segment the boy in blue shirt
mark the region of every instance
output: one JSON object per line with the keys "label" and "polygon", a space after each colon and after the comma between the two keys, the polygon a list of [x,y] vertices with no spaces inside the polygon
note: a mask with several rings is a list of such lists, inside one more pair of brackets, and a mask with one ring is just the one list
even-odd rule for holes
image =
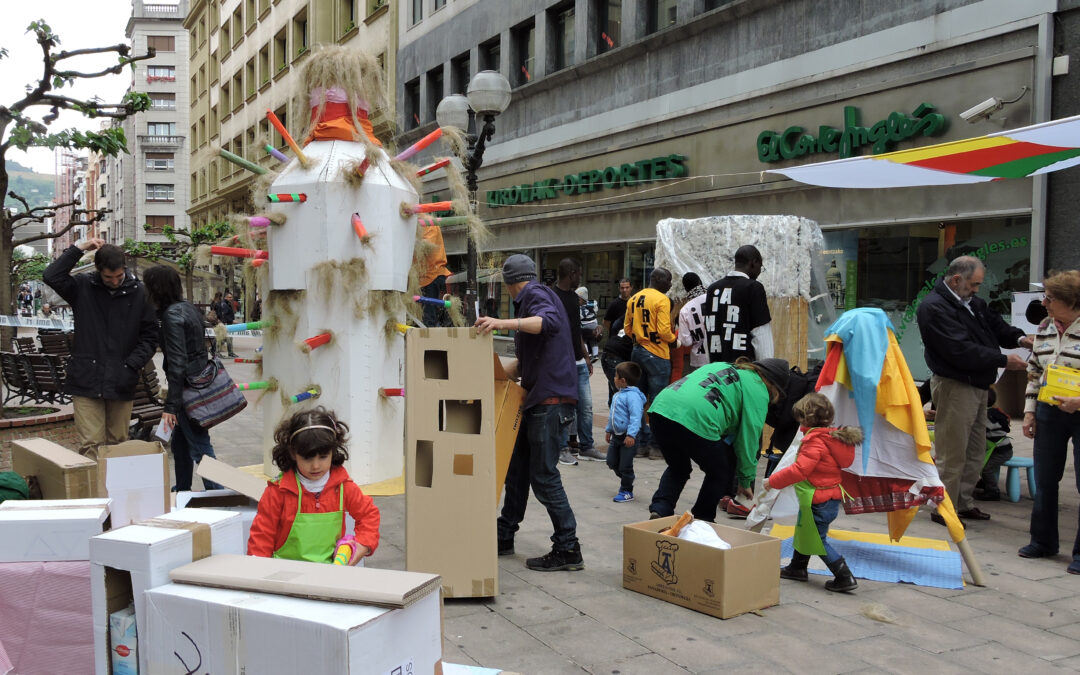
{"label": "boy in blue shirt", "polygon": [[608,423],[605,430],[605,439],[609,444],[607,455],[607,464],[621,479],[620,489],[613,501],[619,503],[633,501],[633,484],[635,476],[633,469],[636,437],[640,431],[646,397],[636,386],[641,376],[640,365],[631,361],[625,361],[616,366],[613,382],[617,390],[612,399]]}

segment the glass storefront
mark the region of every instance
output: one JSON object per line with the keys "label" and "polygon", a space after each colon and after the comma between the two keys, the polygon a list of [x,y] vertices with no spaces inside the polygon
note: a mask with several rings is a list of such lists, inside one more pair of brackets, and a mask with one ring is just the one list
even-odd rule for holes
{"label": "glass storefront", "polygon": [[838,312],[855,307],[881,307],[893,323],[897,338],[913,376],[920,381],[930,376],[923,357],[923,347],[915,317],[917,308],[925,296],[942,277],[949,261],[961,255],[974,255],[986,264],[986,277],[979,294],[993,310],[1009,320],[1012,292],[1028,290],[1031,218],[1021,217],[936,222],[825,231],[823,257],[826,270],[825,277],[830,297]]}

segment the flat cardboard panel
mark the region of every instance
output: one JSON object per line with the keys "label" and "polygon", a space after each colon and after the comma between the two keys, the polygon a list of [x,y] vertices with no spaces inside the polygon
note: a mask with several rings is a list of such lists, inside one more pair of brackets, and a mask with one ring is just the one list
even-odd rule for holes
{"label": "flat cardboard panel", "polygon": [[209,479],[248,497],[257,503],[261,498],[263,492],[266,488],[267,482],[243,470],[231,466],[212,457],[204,457],[197,467],[196,472],[201,477]]}
{"label": "flat cardboard panel", "polygon": [[[341,604],[234,589],[211,588],[181,584],[167,584],[145,594],[151,640],[140,645],[149,652],[149,672],[158,675],[182,675],[188,673],[324,673],[370,675],[386,673],[407,673],[431,675],[442,671],[441,601],[438,593],[430,593],[404,609],[388,609],[356,604]],[[361,572],[364,568],[342,568]],[[307,564],[316,568],[331,567]]]}
{"label": "flat cardboard panel", "polygon": [[36,476],[41,487],[43,498],[49,500],[62,499],[93,498],[99,496],[97,484],[97,462],[50,441],[40,438],[12,439],[12,450],[13,471],[24,477]]}
{"label": "flat cardboard panel", "polygon": [[623,529],[623,587],[682,606],[725,619],[750,611],[779,604],[780,541],[768,536],[722,525],[710,524],[720,537],[732,545],[731,549],[723,550],[660,534],[660,530],[670,527],[678,518],[671,517],[625,525]]}
{"label": "flat cardboard panel", "polygon": [[9,500],[0,505],[0,562],[49,562],[89,560],[89,539],[105,530],[109,514],[109,499],[81,499],[76,500],[24,501]]}
{"label": "flat cardboard panel", "polygon": [[519,385],[508,379],[498,355],[494,355],[495,388],[494,393],[494,404],[496,412],[495,448],[496,452],[495,475],[496,505],[500,501],[506,473],[523,418],[522,406],[527,392]]}
{"label": "flat cardboard panel", "polygon": [[113,498],[112,513],[112,526],[116,528],[167,513],[170,509],[170,479],[167,456],[160,442],[129,441],[115,445],[98,447],[98,494]]}

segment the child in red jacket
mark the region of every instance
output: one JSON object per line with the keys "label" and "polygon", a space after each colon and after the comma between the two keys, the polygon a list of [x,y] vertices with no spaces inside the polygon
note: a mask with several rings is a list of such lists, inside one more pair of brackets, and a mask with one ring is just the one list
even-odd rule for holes
{"label": "child in red jacket", "polygon": [[[808,581],[807,566],[811,554],[818,554],[836,577],[824,585],[830,591],[852,591],[858,586],[844,559],[826,540],[829,526],[837,517],[842,496],[840,471],[854,463],[855,447],[864,437],[859,427],[828,428],[836,414],[829,399],[818,393],[810,393],[794,404],[793,413],[804,434],[795,463],[772,474],[765,480],[764,487],[778,489],[794,485],[799,498],[800,508],[794,541],[794,552],[790,564],[780,571],[781,578]],[[815,527],[810,527],[811,518]]]}
{"label": "child in red jacket", "polygon": [[354,565],[374,552],[379,542],[380,513],[372,500],[349,477],[343,465],[348,456],[346,444],[348,427],[321,407],[297,413],[280,424],[274,434],[273,461],[283,471],[264,491],[251,527],[248,545],[248,555],[330,563],[334,555],[336,542],[345,535],[345,511],[355,520],[354,535],[357,543],[348,564]]}

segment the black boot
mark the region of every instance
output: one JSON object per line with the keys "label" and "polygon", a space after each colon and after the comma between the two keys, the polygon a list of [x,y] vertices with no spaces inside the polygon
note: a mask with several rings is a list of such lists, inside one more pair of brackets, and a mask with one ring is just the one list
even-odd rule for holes
{"label": "black boot", "polygon": [[808,581],[808,576],[807,567],[810,557],[809,555],[803,554],[795,551],[788,566],[781,568],[780,573],[781,578],[800,581]]}
{"label": "black boot", "polygon": [[847,565],[845,559],[841,557],[833,563],[827,563],[828,567],[835,577],[834,579],[826,582],[824,589],[835,592],[849,592],[855,590],[858,585]]}

